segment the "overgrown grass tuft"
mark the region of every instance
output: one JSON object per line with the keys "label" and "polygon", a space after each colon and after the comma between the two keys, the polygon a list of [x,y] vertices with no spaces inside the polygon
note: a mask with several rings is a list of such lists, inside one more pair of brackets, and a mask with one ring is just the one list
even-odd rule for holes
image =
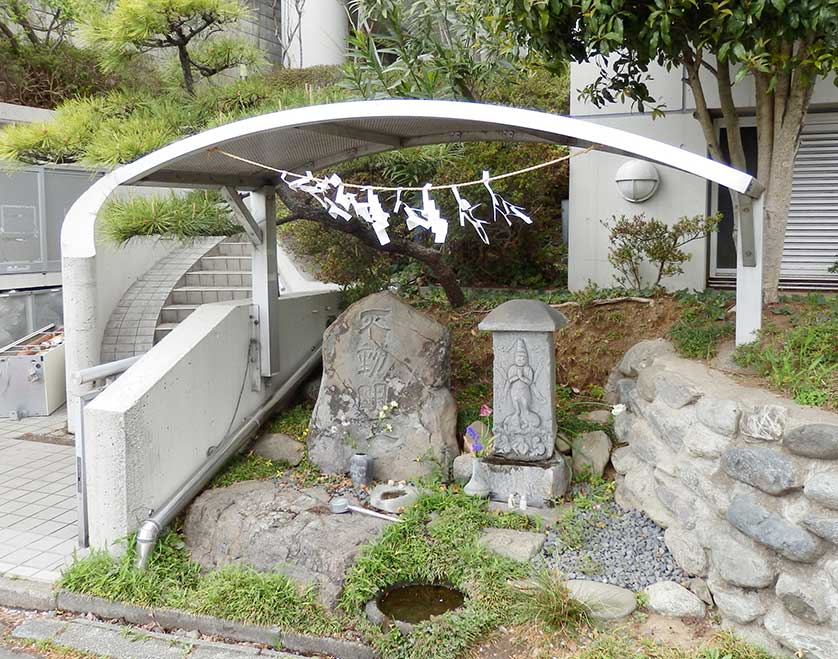
{"label": "overgrown grass tuft", "polygon": [[272,421],[270,427],[270,432],[287,434],[300,440],[304,440],[307,436],[313,407],[308,403],[301,403],[284,410],[276,417]]}
{"label": "overgrown grass tuft", "polygon": [[670,329],[668,335],[677,349],[682,355],[693,358],[709,359],[715,356],[720,339],[734,335],[734,324],[726,319],[726,307],[732,301],[729,293],[711,290],[698,293],[679,291],[675,296],[683,307],[683,315]]}
{"label": "overgrown grass tuft", "polygon": [[103,207],[100,226],[103,235],[118,244],[126,244],[132,237],[163,235],[185,240],[200,236],[228,236],[241,232],[241,227],[233,221],[228,207],[223,203],[219,194],[214,192],[196,191],[183,196],[173,194],[166,196],[133,197],[126,200],[111,200]]}
{"label": "overgrown grass tuft", "polygon": [[252,453],[237,455],[227,464],[223,471],[219,472],[210,483],[211,488],[227,487],[237,482],[252,480],[263,480],[279,476],[291,467],[288,463],[281,461],[275,461]]}
{"label": "overgrown grass tuft", "polygon": [[572,597],[566,585],[564,576],[556,570],[543,569],[537,572],[524,589],[524,597],[522,603],[522,613],[527,620],[535,622],[552,631],[572,636],[591,623],[590,608]]}
{"label": "overgrown grass tuft", "polygon": [[114,558],[104,551],[94,551],[87,557],[75,562],[62,577],[60,586],[72,591],[143,606],[171,607],[243,622],[280,627],[304,633],[323,634],[337,634],[342,628],[341,624],[316,601],[316,590],[299,590],[287,576],[277,573],[262,573],[248,567],[233,565],[203,574],[199,565],[191,560],[182,538],[171,530],[160,537],[145,571],[135,568],[134,535],[128,539],[126,552],[120,558]]}
{"label": "overgrown grass tuft", "polygon": [[838,407],[838,329],[838,296],[811,295],[807,299],[807,304],[803,311],[792,318],[792,327],[784,332],[774,330],[769,326],[765,327],[758,341],[738,348],[735,354],[736,361],[745,366],[753,367],[775,387],[791,395],[797,403],[806,405]]}
{"label": "overgrown grass tuft", "polygon": [[211,615],[246,623],[267,626],[272,625],[317,634],[335,634],[341,631],[341,624],[326,612],[316,601],[316,588],[301,589],[285,575],[277,573],[265,574],[247,566],[229,565],[205,576],[200,582],[194,597],[194,608],[198,613]]}
{"label": "overgrown grass tuft", "polygon": [[116,560],[106,551],[93,551],[85,558],[74,562],[61,578],[60,586],[72,591],[144,606],[163,606],[184,607],[200,579],[200,567],[191,560],[182,538],[177,533],[167,532],[159,538],[146,570],[139,570],[134,567],[135,554],[135,536],[130,536],[126,541],[127,545],[125,553]]}

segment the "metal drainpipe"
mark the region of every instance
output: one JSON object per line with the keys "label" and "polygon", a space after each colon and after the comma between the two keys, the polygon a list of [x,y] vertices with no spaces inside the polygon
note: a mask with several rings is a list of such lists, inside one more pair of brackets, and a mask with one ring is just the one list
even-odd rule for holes
{"label": "metal drainpipe", "polygon": [[160,532],[173,520],[180,511],[198,495],[221,467],[243,447],[257,431],[273,408],[293,393],[299,384],[320,361],[322,356],[320,343],[314,352],[258,410],[236,431],[223,440],[208,458],[164,505],[141,524],[138,530],[136,542],[136,567],[144,570],[150,557]]}

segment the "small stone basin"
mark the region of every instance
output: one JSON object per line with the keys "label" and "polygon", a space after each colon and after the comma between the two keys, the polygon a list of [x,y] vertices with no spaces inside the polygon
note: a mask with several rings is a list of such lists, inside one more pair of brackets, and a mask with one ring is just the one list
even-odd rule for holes
{"label": "small stone basin", "polygon": [[366,607],[366,612],[371,621],[377,624],[393,623],[404,633],[410,632],[414,625],[462,606],[465,597],[462,592],[450,586],[438,584],[423,584],[410,583],[394,585],[384,590],[376,599],[369,602]]}
{"label": "small stone basin", "polygon": [[398,513],[402,512],[413,504],[418,498],[418,492],[415,487],[408,485],[398,485],[378,484],[370,493],[370,505],[379,510],[390,513]]}

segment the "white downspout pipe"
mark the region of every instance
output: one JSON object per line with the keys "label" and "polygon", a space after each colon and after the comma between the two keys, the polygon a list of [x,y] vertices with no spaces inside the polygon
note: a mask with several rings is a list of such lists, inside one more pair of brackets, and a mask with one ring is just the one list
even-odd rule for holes
{"label": "white downspout pipe", "polygon": [[179,489],[168,502],[141,524],[138,530],[136,542],[136,566],[141,569],[145,568],[161,531],[198,495],[227,461],[239,452],[256,433],[273,409],[293,393],[306,376],[317,366],[322,358],[321,344],[306,360],[252,416],[236,431],[224,439],[215,449],[208,458]]}

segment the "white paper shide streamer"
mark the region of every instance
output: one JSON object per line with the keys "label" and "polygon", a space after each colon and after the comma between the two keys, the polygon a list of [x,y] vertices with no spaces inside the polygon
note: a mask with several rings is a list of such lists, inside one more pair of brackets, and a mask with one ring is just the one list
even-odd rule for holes
{"label": "white paper shide streamer", "polygon": [[[348,221],[354,217],[369,224],[375,233],[381,245],[389,244],[390,238],[387,231],[390,225],[390,214],[383,206],[373,186],[365,187],[360,194],[348,193],[342,179],[336,173],[325,179],[315,177],[308,171],[303,175],[283,172],[282,179],[291,189],[305,192],[317,201],[333,218]],[[403,201],[404,188],[395,188],[396,198],[392,213],[398,214],[403,213],[409,230],[421,228],[432,233],[435,244],[445,243],[448,232],[448,220],[442,217],[439,208],[431,195],[434,186],[428,183],[421,189],[421,207],[413,207]],[[510,203],[492,189],[489,171],[483,171],[482,182],[492,203],[491,222],[497,222],[499,216],[511,227],[514,218],[530,225],[532,220],[522,207]],[[475,212],[481,204],[471,204],[460,192],[459,185],[448,186],[456,202],[460,227],[471,225],[484,244],[490,244],[486,227],[490,221],[478,217]]]}

